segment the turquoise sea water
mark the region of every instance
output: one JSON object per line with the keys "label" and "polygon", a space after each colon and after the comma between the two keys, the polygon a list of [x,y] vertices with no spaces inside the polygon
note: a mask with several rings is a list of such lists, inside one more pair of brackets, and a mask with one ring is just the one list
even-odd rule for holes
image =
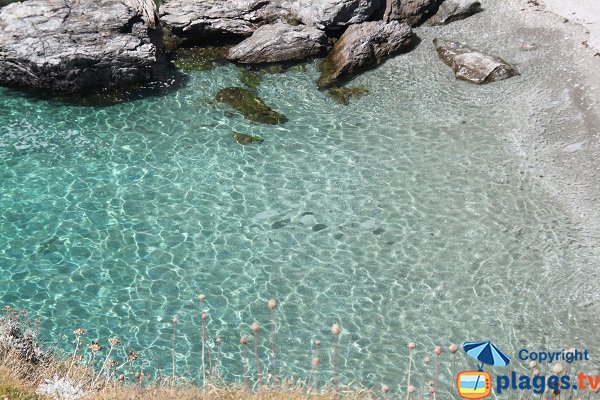
{"label": "turquoise sea water", "polygon": [[[88,330],[87,340],[118,335],[130,349],[140,351],[153,368],[170,372],[171,318],[178,317],[178,369],[196,377],[200,360],[200,292],[207,295],[209,346],[215,352],[215,336],[223,337],[223,361],[231,379],[241,375],[239,337],[255,319],[264,325],[263,355],[267,353],[270,317],[265,302],[274,296],[281,304],[276,313],[281,373],[305,378],[310,365],[312,339],[323,340],[323,379],[328,378],[332,322],[343,325],[340,354],[343,382],[402,384],[407,358],[406,342],[417,341],[419,360],[437,344],[491,339],[509,354],[519,348],[559,350],[566,346],[591,348],[599,343],[589,305],[597,296],[592,263],[579,250],[577,233],[549,197],[532,183],[534,178],[507,144],[514,129],[527,129],[526,115],[538,105],[521,102],[525,92],[544,94],[530,72],[502,83],[479,87],[455,81],[449,69],[436,59],[426,41],[418,49],[358,78],[355,83],[368,85],[370,93],[344,107],[315,88],[316,63],[304,71],[267,75],[258,92],[265,101],[290,119],[282,126],[257,125],[212,100],[217,89],[240,85],[237,67],[230,65],[191,74],[186,86],[163,96],[151,97],[108,107],[82,107],[35,99],[11,90],[0,89],[0,302],[28,308],[41,319],[47,340],[72,341],[72,329],[82,326]],[[266,142],[255,146],[240,146],[231,139],[231,130],[260,135]],[[416,376],[425,371],[419,361]]]}

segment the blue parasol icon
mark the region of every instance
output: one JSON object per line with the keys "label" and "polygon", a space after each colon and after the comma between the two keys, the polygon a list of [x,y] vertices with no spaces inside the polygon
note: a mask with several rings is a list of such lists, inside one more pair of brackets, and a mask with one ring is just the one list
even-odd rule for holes
{"label": "blue parasol icon", "polygon": [[[479,361],[479,371],[483,371],[483,365],[486,364],[494,366],[507,366],[510,362],[510,358],[507,356],[489,341],[485,342],[464,342],[463,347],[464,351],[471,357]],[[477,388],[480,376],[478,376],[474,387]]]}
{"label": "blue parasol icon", "polygon": [[480,362],[479,371],[483,370],[483,365],[486,364],[494,366],[507,366],[510,362],[510,358],[507,356],[489,341],[485,342],[464,342],[463,347],[464,351],[471,357],[479,361]]}

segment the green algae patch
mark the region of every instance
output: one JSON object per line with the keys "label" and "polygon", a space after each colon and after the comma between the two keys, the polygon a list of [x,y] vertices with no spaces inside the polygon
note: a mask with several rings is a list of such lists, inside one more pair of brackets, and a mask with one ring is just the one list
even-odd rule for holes
{"label": "green algae patch", "polygon": [[218,66],[226,64],[227,62],[226,55],[229,48],[223,47],[192,47],[190,48],[180,48],[175,51],[175,57],[173,62],[176,68],[185,71],[205,71],[213,69]]}
{"label": "green algae patch", "polygon": [[239,87],[228,87],[218,91],[216,95],[216,101],[227,104],[241,113],[247,119],[254,122],[268,124],[283,124],[289,120],[282,114],[275,111],[268,106],[256,95],[247,89]]}
{"label": "green algae patch", "polygon": [[345,105],[349,105],[351,98],[356,97],[361,97],[369,93],[368,88],[364,86],[340,87],[334,86],[329,88],[328,92],[330,95],[337,103]]}
{"label": "green algae patch", "polygon": [[335,77],[334,79],[336,69],[330,54],[324,59],[320,62],[318,67],[320,72],[320,76],[317,81],[317,85],[320,90],[326,89],[332,86],[336,81]]}
{"label": "green algae patch", "polygon": [[262,137],[242,133],[233,131],[235,132],[232,132],[232,138],[239,144],[246,145],[255,144],[259,144],[265,141]]}
{"label": "green algae patch", "polygon": [[263,75],[258,71],[247,69],[242,69],[239,74],[239,78],[242,83],[243,84],[250,89],[257,90],[261,83],[263,79]]}

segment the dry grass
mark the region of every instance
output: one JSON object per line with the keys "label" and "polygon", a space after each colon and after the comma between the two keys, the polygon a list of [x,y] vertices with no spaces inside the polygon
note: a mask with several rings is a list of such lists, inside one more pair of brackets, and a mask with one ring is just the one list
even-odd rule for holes
{"label": "dry grass", "polygon": [[[254,390],[248,390],[241,384],[224,383],[220,376],[209,380],[205,387],[195,386],[176,375],[174,385],[172,376],[162,376],[160,381],[149,382],[136,376],[126,377],[119,372],[120,367],[104,367],[99,370],[91,366],[90,360],[91,354],[83,352],[83,330],[76,330],[77,343],[75,352],[70,355],[62,355],[54,354],[39,343],[36,338],[37,324],[31,320],[26,312],[8,307],[4,309],[4,316],[0,317],[0,400],[43,400],[53,398],[79,398],[103,400],[135,400],[139,399],[174,400],[198,399],[273,400],[328,400],[337,398],[336,391],[333,387],[320,388],[319,393],[312,393],[306,383],[299,381],[282,381],[275,384],[270,375],[265,377],[265,382],[262,386],[258,385]],[[340,388],[340,396],[349,400],[364,400],[376,398],[368,391]],[[120,344],[117,338],[109,338],[110,348],[104,348],[105,356],[98,359],[112,360],[111,354]],[[131,353],[121,366],[132,366]],[[40,392],[40,388],[45,388],[46,392]],[[68,393],[77,393],[73,397]]]}
{"label": "dry grass", "polygon": [[[232,386],[228,387],[222,386],[207,387],[205,391],[200,388],[189,386],[190,387],[162,388],[153,387],[149,388],[140,388],[133,386],[124,386],[105,389],[91,398],[95,400],[111,400],[115,399],[140,400],[146,399],[169,400],[196,400],[200,399],[207,400],[330,400],[335,399],[335,392],[327,391],[317,394],[308,394],[305,387],[300,384],[295,385],[290,383],[276,386],[265,386],[262,391],[252,392],[246,391],[241,387]],[[366,391],[350,390],[340,395],[345,399],[352,400],[368,400],[376,398]]]}

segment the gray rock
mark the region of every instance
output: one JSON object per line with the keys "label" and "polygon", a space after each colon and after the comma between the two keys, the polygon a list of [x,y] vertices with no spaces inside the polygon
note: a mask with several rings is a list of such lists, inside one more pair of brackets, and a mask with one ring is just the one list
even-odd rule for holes
{"label": "gray rock", "polygon": [[282,22],[258,28],[254,34],[229,50],[227,56],[229,60],[247,64],[254,64],[301,60],[312,56],[316,56],[327,50],[329,41],[324,32],[316,28],[303,25],[293,26]]}
{"label": "gray rock", "polygon": [[0,0],[0,8],[12,3],[17,2],[15,1],[20,1],[18,0]]}
{"label": "gray rock", "polygon": [[427,24],[432,25],[442,25],[466,18],[478,12],[482,11],[481,4],[478,0],[445,0],[440,6],[437,13],[427,21]]}
{"label": "gray rock", "polygon": [[163,0],[160,9],[160,19],[172,33],[184,44],[204,44],[213,40],[235,37],[250,37],[258,27],[276,20],[283,11],[280,7],[270,0]]}
{"label": "gray rock", "polygon": [[327,30],[336,30],[347,26],[351,24],[355,24],[367,21],[382,7],[382,0],[296,0],[291,7],[291,16],[296,19],[307,25],[315,26],[320,29]]}
{"label": "gray rock", "polygon": [[417,25],[424,21],[435,13],[443,0],[386,0],[386,5],[383,19],[386,21],[396,20],[407,23],[413,26]]}
{"label": "gray rock", "polygon": [[154,78],[154,67],[157,61],[157,46],[151,41],[148,26],[155,22],[148,20],[144,1],[130,0],[97,0],[92,2],[85,0],[30,0],[20,3],[14,3],[0,9],[0,84],[18,87],[53,89],[64,91],[77,91],[146,82]]}
{"label": "gray rock", "polygon": [[465,80],[477,84],[482,84],[510,78],[520,74],[515,68],[503,60],[497,57],[477,51],[464,44],[435,38],[433,41],[439,56],[444,62],[454,70],[457,79]]}
{"label": "gray rock", "polygon": [[322,72],[318,82],[319,88],[326,88],[341,81],[346,80],[369,68],[379,65],[389,58],[403,51],[408,51],[412,47],[413,31],[407,24],[394,21],[387,23],[380,21],[374,21],[350,26],[336,43],[333,49],[320,66]]}

